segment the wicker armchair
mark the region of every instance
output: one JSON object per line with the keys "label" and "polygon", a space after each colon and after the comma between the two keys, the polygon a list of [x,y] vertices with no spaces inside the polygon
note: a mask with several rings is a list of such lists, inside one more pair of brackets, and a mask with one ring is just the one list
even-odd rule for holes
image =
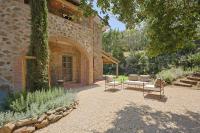
{"label": "wicker armchair", "polygon": [[155,79],[157,80],[153,83],[155,84],[149,84],[143,85],[143,95],[145,95],[145,92],[149,92],[147,93],[152,92],[159,92],[160,93],[160,97],[161,99],[164,94],[164,84],[165,84],[164,80],[160,79]]}

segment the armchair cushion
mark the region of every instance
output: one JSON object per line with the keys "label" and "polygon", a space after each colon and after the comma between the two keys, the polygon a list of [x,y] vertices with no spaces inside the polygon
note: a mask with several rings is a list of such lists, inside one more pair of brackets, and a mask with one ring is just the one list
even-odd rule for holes
{"label": "armchair cushion", "polygon": [[150,84],[144,86],[144,90],[153,91],[160,91],[160,88],[156,87],[154,86],[156,85],[148,85]]}
{"label": "armchair cushion", "polygon": [[128,76],[128,80],[133,81],[138,81],[139,80],[139,76],[136,74],[131,74]]}
{"label": "armchair cushion", "polygon": [[114,80],[113,76],[106,76],[105,79],[106,83],[113,82]]}
{"label": "armchair cushion", "polygon": [[147,82],[151,81],[150,80],[150,75],[140,75],[140,81]]}

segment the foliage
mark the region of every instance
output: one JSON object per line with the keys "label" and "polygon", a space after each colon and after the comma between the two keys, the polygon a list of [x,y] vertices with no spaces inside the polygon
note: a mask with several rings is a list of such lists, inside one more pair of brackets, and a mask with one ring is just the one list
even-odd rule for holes
{"label": "foliage", "polygon": [[[122,33],[117,30],[113,30],[112,32],[112,30],[108,32],[103,35],[103,49],[107,52],[111,53],[116,59],[120,60],[119,69],[119,73],[123,72],[122,71],[121,67],[123,67],[122,65],[124,64],[125,60],[124,54],[123,54],[126,48],[125,47],[123,41],[122,43],[123,34],[124,33]],[[109,66],[109,65],[104,68],[104,71],[108,72],[111,71],[109,70],[114,71],[116,66]]]}
{"label": "foliage", "polygon": [[148,47],[149,53],[151,55],[155,56],[164,53],[174,52],[182,48],[188,43],[200,37],[197,36],[198,33],[197,30],[198,28],[200,17],[199,11],[200,7],[197,1],[182,0],[176,1],[151,0],[153,1],[146,2],[146,5],[144,6],[145,18],[149,25],[148,32],[148,36],[150,40],[150,43]]}
{"label": "foliage", "polygon": [[[147,43],[148,42],[146,36],[144,36],[145,29],[135,30],[130,30],[132,29],[128,30],[123,32],[121,32],[117,30],[110,30],[110,31],[103,34],[103,48],[105,51],[110,53],[116,58],[120,61],[119,66],[119,72],[120,74],[124,74],[124,70],[126,66],[126,57],[125,52],[129,54],[134,51],[137,50],[143,49],[144,47]],[[115,65],[106,65],[104,68],[104,72],[107,74],[114,74],[108,72],[113,72],[115,69]]]}
{"label": "foliage", "polygon": [[47,1],[45,0],[31,0],[31,17],[32,15],[31,24],[32,33],[31,36],[31,42],[29,54],[31,56],[35,56],[36,58],[36,60],[29,63],[29,79],[30,89],[34,90],[35,88],[40,89],[45,89],[49,87],[48,70],[49,57],[48,44],[48,30],[47,32],[48,25],[47,21],[48,17]]}
{"label": "foliage", "polygon": [[120,75],[115,79],[119,82],[128,80],[128,77],[124,75]]}
{"label": "foliage", "polygon": [[167,69],[162,71],[157,74],[157,77],[160,78],[164,79],[168,84],[170,84],[175,80],[178,78],[182,77],[183,76],[188,75],[200,70],[200,68],[198,67],[197,67],[193,69],[189,69],[185,70],[184,69],[180,67],[178,68],[173,68]]}
{"label": "foliage", "polygon": [[104,33],[103,36],[103,41],[102,46],[103,44],[103,49],[108,52],[113,53],[113,51],[116,50],[112,48],[121,49],[123,51],[129,51],[131,52],[137,50],[143,50],[146,45],[148,44],[148,40],[146,34],[146,27],[143,27],[143,28],[135,30],[133,29],[129,29],[121,32],[118,30],[112,30],[112,29],[109,31]]}
{"label": "foliage", "polygon": [[7,111],[1,112],[0,113],[0,126],[10,121],[14,121],[22,119],[31,117],[35,117],[51,109],[53,109],[59,107],[66,106],[73,102],[75,96],[74,94],[70,92],[66,92],[64,89],[60,88],[52,88],[54,89],[44,90],[39,90],[31,93],[23,94],[18,94],[10,95],[6,104],[8,105]]}
{"label": "foliage", "polygon": [[[154,76],[156,74],[164,69],[168,69],[174,66],[178,67],[183,65],[184,69],[188,68],[192,68],[196,66],[199,66],[198,55],[200,47],[199,44],[196,44],[192,42],[185,44],[184,48],[174,53],[168,54],[164,53],[154,57],[148,55],[148,49],[145,48],[148,46],[149,41],[146,35],[146,27],[144,27],[137,30],[128,30],[120,32],[121,31],[115,30],[110,30],[110,31],[103,34],[103,49],[108,52],[109,52],[116,58],[120,61],[119,66],[119,74],[129,74],[133,73],[140,74],[150,74]],[[114,74],[115,70],[115,65],[104,65],[104,74]]]}
{"label": "foliage", "polygon": [[200,66],[200,53],[196,53],[196,54],[189,55],[187,61],[193,66]]}
{"label": "foliage", "polygon": [[[61,97],[66,96],[65,94],[69,95],[71,93],[65,93],[64,89],[60,88],[56,88],[55,90],[54,88],[52,89],[36,91],[31,93],[27,93],[26,95],[22,94],[15,96],[15,98],[8,101],[9,108],[13,111],[17,112],[21,112],[26,111],[31,108],[32,104],[38,103],[36,104],[39,106],[40,106],[44,104],[44,102],[46,107],[51,108],[60,104],[63,101],[59,101],[59,98],[63,98]],[[70,100],[66,100],[66,102],[71,100],[69,99]],[[57,101],[59,102],[56,102]]]}
{"label": "foliage", "polygon": [[127,61],[126,64],[126,72],[130,74],[131,73],[143,74],[147,74],[148,72],[149,67],[148,67],[149,65],[148,58],[143,51],[139,51],[141,52],[136,52],[132,54],[128,57],[126,61]]}
{"label": "foliage", "polygon": [[[149,39],[148,54],[152,56],[156,56],[160,54],[165,54],[173,52],[183,48],[187,44],[195,40],[199,39],[199,35],[200,16],[199,12],[200,12],[200,0],[167,0],[169,1],[161,0],[125,0],[127,1],[119,0],[98,0],[97,5],[102,11],[105,15],[105,20],[108,20],[108,13],[113,13],[118,19],[126,24],[128,28],[133,28],[137,27],[137,25],[145,23],[148,24],[148,29],[147,35]],[[92,0],[82,0],[85,5],[92,7]]]}

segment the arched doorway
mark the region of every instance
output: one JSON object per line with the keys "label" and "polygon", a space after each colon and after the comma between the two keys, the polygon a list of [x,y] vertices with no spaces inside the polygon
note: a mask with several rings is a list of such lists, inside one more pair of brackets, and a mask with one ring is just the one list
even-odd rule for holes
{"label": "arched doorway", "polygon": [[92,62],[91,61],[90,56],[87,52],[82,46],[68,38],[62,37],[50,37],[49,40],[50,58],[50,62],[49,67],[50,65],[50,71],[51,83],[52,85],[56,85],[58,80],[63,80],[64,82],[65,87],[71,87],[85,85],[89,84],[93,81],[93,77],[91,77],[92,66]]}

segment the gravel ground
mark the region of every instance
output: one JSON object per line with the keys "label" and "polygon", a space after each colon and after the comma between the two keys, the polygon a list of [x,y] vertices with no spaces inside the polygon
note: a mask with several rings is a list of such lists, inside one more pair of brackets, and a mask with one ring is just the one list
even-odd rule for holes
{"label": "gravel ground", "polygon": [[148,95],[144,98],[142,92],[137,90],[128,89],[114,92],[110,91],[104,92],[104,85],[98,85],[91,87],[87,87],[78,92],[77,96],[80,101],[78,108],[64,118],[53,124],[36,132],[39,133],[166,133],[175,133],[179,132],[190,133],[200,133],[200,90],[196,90],[187,88],[180,87],[170,86],[165,87],[165,96],[167,96],[160,101],[159,96],[153,95]]}

